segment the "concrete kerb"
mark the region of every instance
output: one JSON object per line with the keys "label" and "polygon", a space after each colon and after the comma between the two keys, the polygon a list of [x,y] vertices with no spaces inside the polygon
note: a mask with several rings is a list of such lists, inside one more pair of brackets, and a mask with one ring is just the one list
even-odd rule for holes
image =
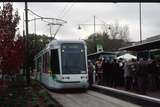
{"label": "concrete kerb", "polygon": [[108,95],[124,100],[128,101],[132,103],[140,105],[144,107],[160,107],[160,99],[155,98],[146,96],[145,95],[141,95],[134,93],[125,91],[112,88],[98,85],[93,84],[95,85],[92,86],[92,90],[100,92],[104,94]]}

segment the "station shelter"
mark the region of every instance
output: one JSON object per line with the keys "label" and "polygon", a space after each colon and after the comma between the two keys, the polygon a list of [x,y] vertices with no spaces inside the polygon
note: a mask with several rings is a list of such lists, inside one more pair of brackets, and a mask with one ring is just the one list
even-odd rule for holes
{"label": "station shelter", "polygon": [[[150,38],[145,40],[141,42],[139,42],[133,45],[120,48],[119,50],[122,51],[126,50],[127,51],[136,52],[137,54],[137,59],[142,58],[147,58],[147,59],[149,58],[154,59],[158,59],[160,60],[160,35],[155,37],[153,38],[155,39],[150,39]],[[158,36],[159,38],[157,38]]]}
{"label": "station shelter", "polygon": [[90,59],[93,63],[94,62],[99,58],[103,58],[102,57],[106,60],[111,61],[111,60],[116,58],[116,52],[108,52],[102,51],[104,52],[98,52],[92,53],[87,55],[89,61]]}

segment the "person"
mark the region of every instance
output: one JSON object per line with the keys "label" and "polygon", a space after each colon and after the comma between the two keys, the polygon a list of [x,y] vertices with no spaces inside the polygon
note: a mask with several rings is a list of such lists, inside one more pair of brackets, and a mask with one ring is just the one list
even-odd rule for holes
{"label": "person", "polygon": [[158,84],[160,83],[157,83],[158,77],[158,69],[156,65],[156,61],[154,60],[149,60],[149,63],[150,61],[148,68],[149,66],[149,74],[151,78],[150,77],[151,81],[151,83],[152,83],[150,88],[152,89],[150,90],[156,90],[158,88],[157,85]]}
{"label": "person", "polygon": [[102,70],[103,70],[102,74],[103,72],[102,77],[103,75],[102,80],[102,85],[106,85],[106,74],[107,70],[106,61],[104,58],[102,61]]}
{"label": "person", "polygon": [[110,71],[111,73],[110,62],[107,60],[103,62],[105,63],[102,64],[103,70],[103,74],[104,78],[103,76],[104,80],[104,86],[110,86],[111,82],[110,84],[110,81],[112,77],[111,76],[111,75]]}
{"label": "person", "polygon": [[123,77],[124,73],[124,69],[123,71],[124,64],[122,59],[121,59],[118,61],[119,65],[119,86],[124,86],[124,79]]}
{"label": "person", "polygon": [[119,73],[120,68],[119,70],[119,64],[118,64],[116,59],[114,59],[113,62],[113,85],[111,86],[116,87],[117,87],[118,83]]}
{"label": "person", "polygon": [[124,66],[124,74],[125,86],[125,90],[127,90],[127,91],[131,89],[132,80],[131,71],[131,66],[130,68],[131,64],[131,61],[129,60],[128,62],[127,60]]}
{"label": "person", "polygon": [[139,63],[137,75],[137,78],[138,82],[137,80],[138,86],[138,92],[141,94],[146,94],[147,85],[146,87],[147,83],[148,85],[147,80],[147,76],[148,68],[148,64],[145,60],[141,58],[139,61]]}
{"label": "person", "polygon": [[136,91],[138,91],[138,86],[137,79],[138,65],[136,60],[134,59],[132,59],[131,67],[132,77],[132,84],[133,82],[132,88]]}
{"label": "person", "polygon": [[114,77],[113,79],[114,75],[114,68],[113,64],[114,66],[113,62],[113,58],[110,63],[110,67],[109,65],[110,69],[109,74],[110,74],[109,79],[109,86],[112,87],[113,87],[114,81]]}
{"label": "person", "polygon": [[88,69],[89,81],[89,86],[91,87],[93,83],[93,73],[95,69],[95,67],[91,61],[92,60],[88,60]]}
{"label": "person", "polygon": [[102,63],[102,59],[100,57],[96,62],[96,72],[98,76],[98,84],[102,85],[103,76]]}

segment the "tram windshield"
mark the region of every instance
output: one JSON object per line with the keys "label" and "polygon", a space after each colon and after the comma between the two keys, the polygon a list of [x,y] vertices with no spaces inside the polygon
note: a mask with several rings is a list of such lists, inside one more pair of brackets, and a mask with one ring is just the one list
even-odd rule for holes
{"label": "tram windshield", "polygon": [[86,73],[86,68],[85,55],[85,51],[84,46],[83,44],[75,43],[65,43],[63,44],[62,45],[62,50],[61,48],[62,58],[62,73],[65,74],[82,74]]}

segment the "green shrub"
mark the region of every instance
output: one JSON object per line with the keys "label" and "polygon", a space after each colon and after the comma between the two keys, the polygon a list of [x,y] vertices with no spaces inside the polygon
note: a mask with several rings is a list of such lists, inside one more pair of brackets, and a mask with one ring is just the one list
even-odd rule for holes
{"label": "green shrub", "polygon": [[32,101],[33,107],[39,107],[39,104],[37,100],[33,100],[35,101]]}
{"label": "green shrub", "polygon": [[43,97],[48,96],[48,92],[45,90],[43,89],[38,92],[38,96],[39,96]]}

